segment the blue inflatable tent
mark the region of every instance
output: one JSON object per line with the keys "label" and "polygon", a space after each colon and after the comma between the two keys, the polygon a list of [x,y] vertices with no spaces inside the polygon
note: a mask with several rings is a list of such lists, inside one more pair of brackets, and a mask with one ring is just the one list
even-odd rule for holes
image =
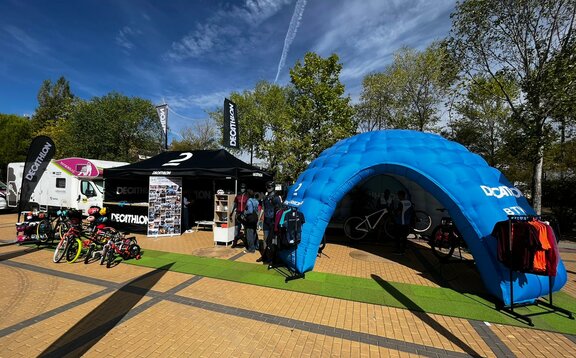
{"label": "blue inflatable tent", "polygon": [[[288,193],[285,203],[300,210],[304,215],[306,220],[302,230],[302,240],[296,251],[285,251],[280,254],[286,264],[293,266],[301,274],[313,269],[322,238],[335,209],[343,197],[358,184],[374,176],[385,174],[421,188],[448,210],[470,249],[487,290],[506,305],[510,303],[510,287],[509,270],[497,260],[496,240],[491,234],[496,223],[508,219],[508,215],[529,215],[534,213],[521,191],[516,188],[496,169],[490,166],[479,156],[470,152],[462,145],[445,139],[438,135],[406,130],[388,130],[363,133],[341,141],[323,152],[299,177]],[[514,302],[529,302],[549,293],[549,277],[523,273],[513,273]],[[552,292],[560,290],[567,281],[566,271],[561,260],[558,265],[557,276],[552,278]],[[435,208],[425,208],[418,204],[430,214]]]}

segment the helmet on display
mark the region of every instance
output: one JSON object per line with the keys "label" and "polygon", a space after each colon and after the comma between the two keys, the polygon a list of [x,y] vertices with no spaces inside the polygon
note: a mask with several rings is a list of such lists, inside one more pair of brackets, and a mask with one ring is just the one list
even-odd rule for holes
{"label": "helmet on display", "polygon": [[90,214],[87,218],[87,221],[90,222],[94,222],[96,220],[95,216],[91,215]]}
{"label": "helmet on display", "polygon": [[100,215],[99,213],[101,208],[96,206],[93,206],[89,208],[87,212],[89,216],[90,215]]}
{"label": "helmet on display", "polygon": [[107,214],[107,210],[106,207],[102,207],[104,208],[101,208],[99,212],[101,214],[99,215],[105,216]]}

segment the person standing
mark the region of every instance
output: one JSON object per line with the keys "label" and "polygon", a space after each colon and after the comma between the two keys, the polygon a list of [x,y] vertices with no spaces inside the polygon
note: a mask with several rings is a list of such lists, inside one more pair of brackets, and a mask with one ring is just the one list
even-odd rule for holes
{"label": "person standing", "polygon": [[281,201],[275,192],[275,186],[274,182],[266,182],[266,189],[267,192],[262,204],[262,217],[264,237],[259,246],[261,257],[256,262],[263,262],[267,263],[271,261],[273,257],[273,245],[275,236],[274,231],[275,217],[276,211],[280,209],[281,205]]}
{"label": "person standing", "polygon": [[246,239],[246,250],[243,251],[246,253],[254,253],[256,249],[255,243],[257,239],[257,235],[256,231],[258,219],[258,209],[259,203],[255,196],[254,192],[248,188],[247,193],[249,197],[247,202],[246,209],[244,212],[245,219]]}
{"label": "person standing", "polygon": [[414,211],[412,203],[406,199],[406,193],[401,189],[397,194],[397,200],[393,211],[396,230],[396,249],[395,254],[404,255],[407,245],[408,236],[410,232],[410,225]]}
{"label": "person standing", "polygon": [[235,217],[235,228],[234,239],[232,244],[232,248],[237,247],[238,245],[238,240],[240,239],[240,235],[243,224],[244,226],[243,214],[246,209],[247,202],[249,197],[246,193],[246,184],[242,183],[240,186],[240,193],[236,195],[231,213],[232,215],[236,214]]}
{"label": "person standing", "polygon": [[188,193],[184,193],[183,195],[182,204],[182,211],[181,218],[182,222],[181,229],[181,233],[188,232],[190,232],[189,217],[189,208],[190,202],[188,198]]}

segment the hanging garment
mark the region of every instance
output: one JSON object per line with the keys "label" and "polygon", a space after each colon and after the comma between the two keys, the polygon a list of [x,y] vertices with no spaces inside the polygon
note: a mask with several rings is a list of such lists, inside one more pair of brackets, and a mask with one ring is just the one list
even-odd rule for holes
{"label": "hanging garment", "polygon": [[560,256],[558,247],[556,239],[553,228],[547,224],[543,224],[546,225],[548,242],[551,247],[551,249],[547,251],[547,272],[548,276],[556,276],[557,272],[557,268],[559,261]]}
{"label": "hanging garment", "polygon": [[538,246],[534,253],[532,273],[539,274],[547,274],[547,252],[551,247],[548,242],[547,231],[546,226],[540,222],[536,221],[531,221],[527,223],[530,225],[530,234],[536,242],[537,242]]}

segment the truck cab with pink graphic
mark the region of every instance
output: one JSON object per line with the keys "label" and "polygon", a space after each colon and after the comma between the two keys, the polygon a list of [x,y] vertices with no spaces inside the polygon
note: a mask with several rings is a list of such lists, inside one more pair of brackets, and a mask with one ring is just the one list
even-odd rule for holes
{"label": "truck cab with pink graphic", "polygon": [[[41,177],[30,198],[30,206],[48,210],[50,209],[71,208],[81,210],[86,215],[87,209],[91,206],[98,206],[102,207],[104,194],[103,169],[129,164],[125,162],[107,161],[72,157],[56,160],[52,160]],[[9,207],[16,208],[18,204],[24,168],[24,162],[8,164],[8,178],[6,198]]]}

